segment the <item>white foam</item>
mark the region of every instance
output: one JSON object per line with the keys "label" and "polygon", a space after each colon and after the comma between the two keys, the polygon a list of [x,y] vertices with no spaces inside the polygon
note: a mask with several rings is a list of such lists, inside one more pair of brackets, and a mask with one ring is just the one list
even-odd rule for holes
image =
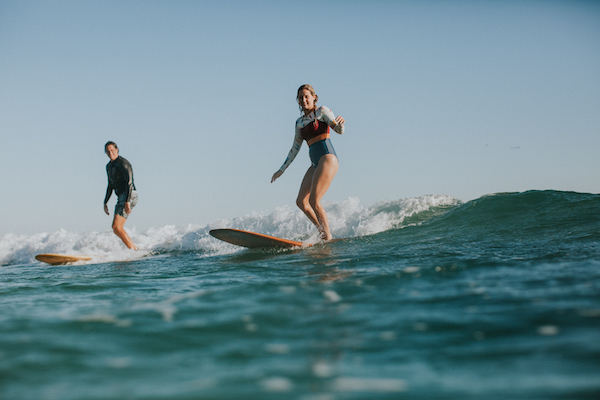
{"label": "white foam", "polygon": [[[134,242],[140,248],[138,252],[126,249],[120,240],[111,231],[80,233],[69,232],[62,229],[52,233],[41,233],[29,236],[12,234],[6,234],[0,240],[0,265],[16,265],[36,263],[34,256],[41,253],[53,253],[92,256],[92,260],[84,263],[93,263],[135,260],[156,253],[176,251],[196,251],[206,256],[239,252],[241,248],[220,241],[210,236],[209,230],[219,228],[231,228],[248,230],[284,238],[312,242],[317,241],[317,230],[299,209],[289,206],[276,208],[271,214],[253,213],[238,218],[217,220],[205,226],[194,225],[180,226],[169,225],[140,232],[133,228],[125,228]],[[352,237],[370,235],[403,226],[405,219],[439,206],[454,206],[460,204],[460,200],[444,195],[429,195],[421,197],[379,202],[371,207],[362,207],[358,198],[349,198],[343,201],[324,203],[328,214],[332,235],[336,237]]]}
{"label": "white foam", "polygon": [[285,377],[269,377],[261,381],[261,385],[265,391],[272,392],[290,392],[294,386],[291,380]]}
{"label": "white foam", "polygon": [[323,292],[324,297],[330,302],[340,302],[342,298],[341,297],[338,293],[332,290],[327,290]]}
{"label": "white foam", "polygon": [[403,392],[407,390],[407,384],[405,380],[399,379],[362,378],[356,377],[339,377],[334,380],[333,387],[335,391],[344,392],[368,392],[391,393]]}

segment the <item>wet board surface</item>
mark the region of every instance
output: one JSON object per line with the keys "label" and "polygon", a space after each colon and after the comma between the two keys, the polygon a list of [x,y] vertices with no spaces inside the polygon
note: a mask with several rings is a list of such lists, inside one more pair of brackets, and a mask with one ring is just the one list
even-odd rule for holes
{"label": "wet board surface", "polygon": [[235,229],[216,229],[209,232],[212,236],[216,238],[232,244],[249,248],[283,248],[304,247],[311,246],[299,241],[294,241],[290,240],[253,232]]}
{"label": "wet board surface", "polygon": [[65,264],[73,262],[82,261],[86,261],[91,260],[91,256],[66,255],[56,254],[52,254],[48,253],[46,254],[41,254],[34,256],[37,260],[53,265],[58,265]]}

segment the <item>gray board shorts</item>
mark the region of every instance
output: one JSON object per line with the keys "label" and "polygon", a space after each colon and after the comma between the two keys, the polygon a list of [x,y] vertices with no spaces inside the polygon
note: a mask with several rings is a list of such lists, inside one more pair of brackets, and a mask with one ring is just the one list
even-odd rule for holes
{"label": "gray board shorts", "polygon": [[[124,210],[127,198],[127,193],[122,193],[118,198],[118,200],[115,207],[115,215],[119,215],[127,219],[129,215]],[[130,208],[133,209],[137,203],[138,199],[138,195],[136,191],[132,191],[131,197],[130,200]]]}

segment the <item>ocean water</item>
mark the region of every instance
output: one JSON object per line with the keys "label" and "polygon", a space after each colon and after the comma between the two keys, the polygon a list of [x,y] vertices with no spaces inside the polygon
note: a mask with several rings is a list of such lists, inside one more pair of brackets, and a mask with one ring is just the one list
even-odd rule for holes
{"label": "ocean water", "polygon": [[[27,236],[7,234],[0,239],[0,399],[299,399],[304,400],[389,399],[600,399],[600,195],[547,190],[489,195],[466,203],[444,195],[385,201],[366,208],[356,199],[326,204],[334,236],[346,240],[286,251],[244,249],[213,239],[207,232],[214,228],[239,228],[297,240],[316,241],[316,231],[298,210],[283,207],[268,215],[257,214],[213,222],[207,226],[163,227],[141,232],[129,231],[141,252],[128,251],[111,232],[72,233],[64,231]],[[92,254],[92,261],[51,267],[33,259],[37,253]]]}

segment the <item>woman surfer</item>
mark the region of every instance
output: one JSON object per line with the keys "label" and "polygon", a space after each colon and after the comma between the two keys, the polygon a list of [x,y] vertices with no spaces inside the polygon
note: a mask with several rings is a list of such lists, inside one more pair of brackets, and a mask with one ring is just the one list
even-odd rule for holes
{"label": "woman surfer", "polygon": [[285,170],[292,162],[298,153],[304,140],[308,142],[311,164],[302,181],[296,203],[309,219],[319,229],[319,235],[322,240],[328,240],[332,239],[329,227],[327,215],[321,203],[322,198],[328,189],[338,169],[338,159],[330,140],[329,127],[339,134],[344,134],[344,118],[340,116],[335,117],[331,110],[324,106],[317,107],[318,96],[311,85],[306,84],[298,88],[297,99],[302,115],[296,122],[294,142],[286,160],[278,171],[273,174],[271,182],[273,182],[282,175]]}

